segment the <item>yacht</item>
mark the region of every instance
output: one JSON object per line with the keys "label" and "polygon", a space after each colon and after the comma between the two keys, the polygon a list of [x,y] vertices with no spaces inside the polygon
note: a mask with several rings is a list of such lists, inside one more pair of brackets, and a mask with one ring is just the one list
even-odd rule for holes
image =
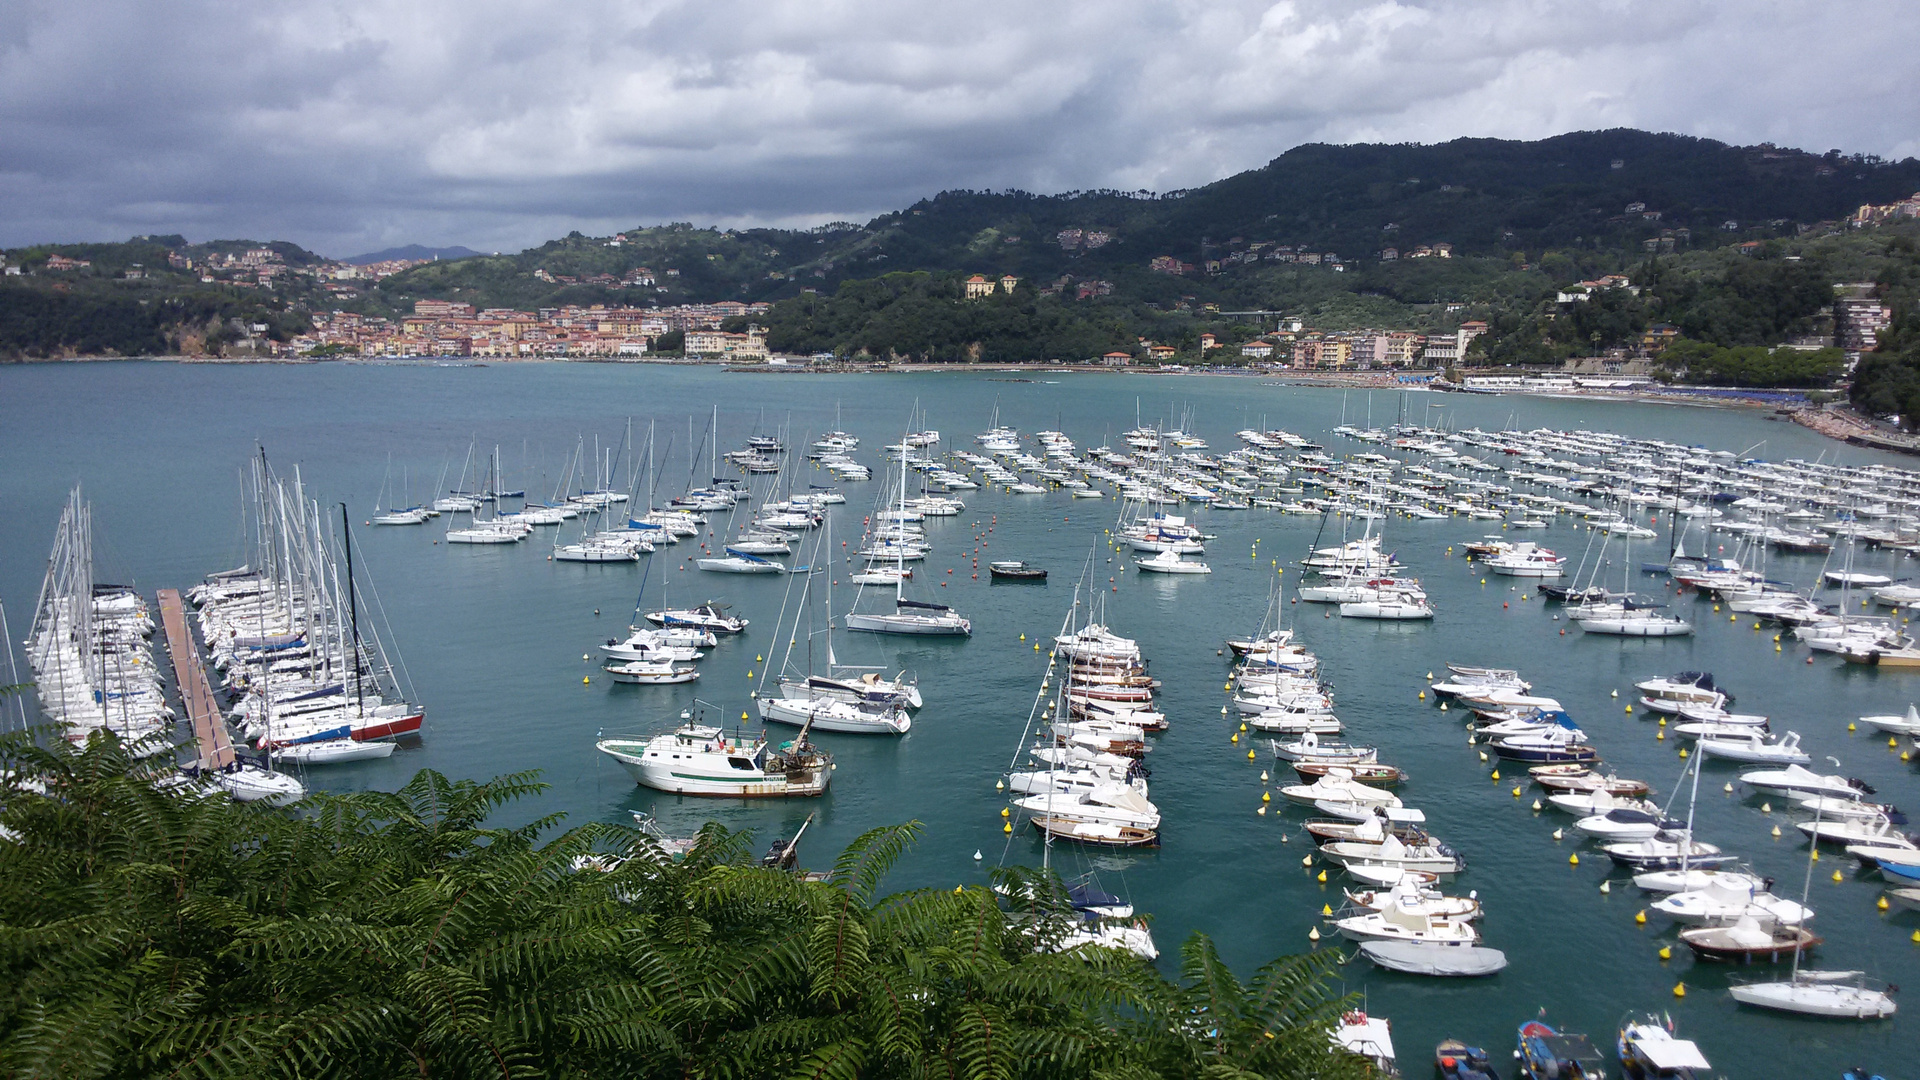
{"label": "yacht", "polygon": [[699,723],[683,712],[681,726],[671,732],[651,737],[614,737],[597,740],[596,748],[618,762],[639,785],[674,794],[729,797],[817,796],[824,793],[833,775],[833,756],[808,744],[805,727],[793,741],[774,746],[763,735],[729,734],[719,728]]}

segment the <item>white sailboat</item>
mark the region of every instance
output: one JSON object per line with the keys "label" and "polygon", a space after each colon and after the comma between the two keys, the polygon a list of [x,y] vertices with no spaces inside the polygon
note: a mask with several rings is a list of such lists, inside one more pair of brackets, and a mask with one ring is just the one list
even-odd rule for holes
{"label": "white sailboat", "polygon": [[[880,613],[850,611],[845,617],[845,625],[848,630],[878,633],[936,636],[968,636],[971,632],[971,622],[945,605],[908,600],[903,594],[905,580],[904,567],[906,556],[904,547],[895,547],[896,569],[902,572],[895,584],[895,611]],[[907,453],[901,453],[900,497],[903,510],[906,488]]]}

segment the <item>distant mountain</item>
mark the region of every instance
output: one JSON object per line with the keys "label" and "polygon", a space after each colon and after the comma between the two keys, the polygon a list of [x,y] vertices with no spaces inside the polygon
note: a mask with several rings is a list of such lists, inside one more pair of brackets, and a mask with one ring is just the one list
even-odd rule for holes
{"label": "distant mountain", "polygon": [[353,265],[366,265],[384,261],[437,259],[443,261],[457,260],[478,256],[483,253],[460,246],[432,248],[414,244],[344,258],[339,261]]}

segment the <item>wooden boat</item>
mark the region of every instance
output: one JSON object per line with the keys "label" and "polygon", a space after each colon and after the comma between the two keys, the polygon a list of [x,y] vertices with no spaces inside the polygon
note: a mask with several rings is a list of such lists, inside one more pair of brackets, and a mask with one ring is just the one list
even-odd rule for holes
{"label": "wooden boat", "polygon": [[1588,792],[1603,790],[1614,796],[1640,796],[1650,793],[1650,786],[1646,782],[1597,773],[1589,766],[1582,764],[1560,764],[1534,767],[1528,771],[1536,783],[1554,792]]}
{"label": "wooden boat", "polygon": [[1405,781],[1408,777],[1403,770],[1391,765],[1375,762],[1340,763],[1316,760],[1297,760],[1292,762],[1293,769],[1299,776],[1312,780],[1327,775],[1330,770],[1337,769],[1343,770],[1356,780],[1374,787],[1393,787]]}
{"label": "wooden boat", "polygon": [[1678,936],[1700,959],[1747,963],[1759,960],[1775,962],[1812,949],[1823,940],[1805,927],[1763,926],[1752,917],[1743,917],[1730,925],[1693,928],[1680,931]]}
{"label": "wooden boat", "polygon": [[1047,576],[1047,570],[1031,566],[1023,561],[997,561],[989,563],[990,581],[1044,581]]}

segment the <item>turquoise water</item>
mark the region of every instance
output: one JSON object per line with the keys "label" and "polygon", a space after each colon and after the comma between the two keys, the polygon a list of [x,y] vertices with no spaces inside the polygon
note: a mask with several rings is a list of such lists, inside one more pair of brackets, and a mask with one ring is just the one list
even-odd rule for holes
{"label": "turquoise water", "polygon": [[[890,881],[896,888],[981,882],[995,863],[1040,861],[1031,833],[1003,836],[995,783],[1013,758],[1045,660],[1031,645],[1057,630],[1080,565],[1094,552],[1112,627],[1141,641],[1174,724],[1151,755],[1152,795],[1165,817],[1161,850],[1117,855],[1054,849],[1066,873],[1092,867],[1152,917],[1166,966],[1191,930],[1208,932],[1242,974],[1278,953],[1307,948],[1322,905],[1340,903],[1339,876],[1317,883],[1297,810],[1259,814],[1262,768],[1228,739],[1221,639],[1257,629],[1274,569],[1302,556],[1320,522],[1259,511],[1205,513],[1211,577],[1139,575],[1102,545],[1113,503],[969,491],[967,514],[926,523],[936,548],[909,594],[951,603],[974,621],[969,641],[838,637],[841,660],[915,669],[928,704],[901,740],[823,735],[841,767],[825,799],[747,805],[657,796],[593,750],[595,733],[661,731],[697,695],[737,717],[762,669],[785,645],[773,631],[786,580],[702,574],[685,565],[686,543],[655,556],[649,603],[723,598],[754,624],[706,658],[692,687],[616,687],[581,657],[627,622],[644,567],[548,563],[549,529],[512,548],[435,545],[442,526],[357,530],[358,558],[378,592],[429,720],[425,740],[388,760],[315,772],[312,781],[337,788],[392,787],[423,766],[470,778],[535,767],[553,787],[532,813],[562,810],[578,823],[650,808],[676,834],[714,818],[770,841],[817,812],[802,859],[824,865],[850,837],[878,824],[918,819],[925,836]],[[663,497],[685,487],[691,414],[695,441],[718,403],[722,451],[785,425],[791,444],[838,425],[863,437],[858,457],[879,469],[917,402],[948,448],[967,447],[994,415],[1025,433],[1057,426],[1086,448],[1191,409],[1192,429],[1224,451],[1242,426],[1288,428],[1347,453],[1361,448],[1325,434],[1343,419],[1391,424],[1403,410],[1400,394],[1276,387],[1237,379],[1083,374],[1015,384],[985,373],[798,377],[593,365],[273,367],[114,363],[0,367],[0,594],[16,637],[25,632],[61,499],[79,481],[94,504],[99,579],[176,588],[243,561],[238,476],[258,440],[283,476],[295,467],[325,506],[344,500],[363,521],[387,473],[423,499],[450,458],[456,474],[470,441],[500,449],[508,484],[538,496],[554,489],[577,442],[617,448],[628,420],[658,422]],[[1487,582],[1448,546],[1485,533],[1484,522],[1390,522],[1387,543],[1427,585],[1439,614],[1431,626],[1364,623],[1291,606],[1305,643],[1319,654],[1350,732],[1413,775],[1403,794],[1471,863],[1448,891],[1476,890],[1488,909],[1483,932],[1513,963],[1488,981],[1423,981],[1349,964],[1343,976],[1392,1022],[1407,1073],[1421,1076],[1434,1042],[1452,1034],[1506,1053],[1516,1024],[1536,1013],[1607,1042],[1627,1011],[1668,1010],[1725,1074],[1743,1077],[1830,1077],[1858,1062],[1892,1077],[1912,1074],[1913,1018],[1858,1026],[1739,1011],[1724,994],[1727,970],[1693,963],[1662,917],[1633,922],[1646,900],[1620,875],[1605,896],[1606,857],[1550,835],[1571,820],[1514,798],[1467,745],[1461,718],[1416,697],[1446,661],[1513,666],[1568,707],[1616,769],[1670,791],[1682,763],[1651,721],[1622,712],[1632,681],[1687,668],[1708,669],[1739,698],[1902,805],[1915,803],[1915,768],[1846,722],[1920,699],[1920,674],[1865,671],[1818,659],[1685,599],[1701,628],[1694,638],[1642,642],[1584,638],[1499,578]],[[1753,413],[1613,402],[1413,395],[1403,405],[1408,419],[1487,427],[1592,427],[1780,458],[1882,460]],[[1812,888],[1822,967],[1856,967],[1920,987],[1919,917],[1876,911],[1880,883],[1824,858]],[[1786,816],[1721,787],[1738,769],[1707,765],[1698,830],[1798,893],[1806,851]],[[982,558],[1023,558],[1054,571],[1045,586],[997,585],[970,576],[976,536]],[[854,540],[880,483],[846,485],[834,541]],[[1587,532],[1563,521],[1537,538],[1578,559]],[[1810,582],[1821,561],[1786,558],[1771,570]],[[1867,553],[1858,568],[1912,572],[1888,554]]]}

